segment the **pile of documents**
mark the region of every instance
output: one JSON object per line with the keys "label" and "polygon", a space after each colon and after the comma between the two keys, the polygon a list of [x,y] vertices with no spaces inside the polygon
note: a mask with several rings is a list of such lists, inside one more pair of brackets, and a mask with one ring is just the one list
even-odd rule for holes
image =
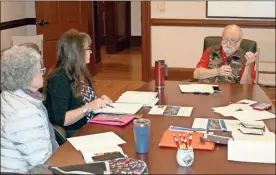
{"label": "pile of documents", "polygon": [[94,134],[90,135],[75,137],[68,138],[68,141],[73,145],[75,149],[81,152],[83,156],[86,163],[90,163],[94,161],[93,160],[92,157],[100,153],[108,153],[117,151],[122,153],[124,155],[122,148],[118,145],[125,144],[126,142],[113,132],[106,132],[104,133]]}
{"label": "pile of documents", "polygon": [[251,105],[257,102],[255,101],[253,101],[245,99],[236,103],[230,104],[226,106],[212,108],[214,111],[215,112],[220,114],[226,117],[228,117],[232,116],[237,119],[241,121],[255,121],[269,119],[275,118],[275,114],[272,113],[267,111],[261,111],[255,110],[249,105]]}
{"label": "pile of documents", "polygon": [[117,103],[127,103],[138,104],[142,104],[144,106],[148,106],[152,107],[153,106],[157,103],[159,99],[157,97],[158,93],[156,92],[152,92],[134,91],[126,91],[120,96],[116,102]]}

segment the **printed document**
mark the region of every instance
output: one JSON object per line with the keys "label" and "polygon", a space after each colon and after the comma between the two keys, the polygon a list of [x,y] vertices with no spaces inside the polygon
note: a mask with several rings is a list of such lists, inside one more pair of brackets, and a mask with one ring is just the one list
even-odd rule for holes
{"label": "printed document", "polygon": [[153,106],[151,110],[150,110],[148,114],[155,115],[163,115],[178,116],[187,117],[191,116],[192,111],[193,107],[183,107],[179,106],[163,105],[156,105],[154,106]]}

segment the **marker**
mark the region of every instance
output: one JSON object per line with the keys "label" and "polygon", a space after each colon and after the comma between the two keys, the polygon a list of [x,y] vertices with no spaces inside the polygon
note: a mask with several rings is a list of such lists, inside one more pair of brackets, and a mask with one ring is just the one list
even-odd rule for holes
{"label": "marker", "polygon": [[178,142],[178,140],[175,134],[173,134],[173,138],[178,148],[180,148],[180,146]]}
{"label": "marker", "polygon": [[186,143],[185,145],[184,141],[183,137],[186,137],[184,136],[186,135],[183,136],[183,135],[180,137],[181,145],[181,149],[186,149]]}

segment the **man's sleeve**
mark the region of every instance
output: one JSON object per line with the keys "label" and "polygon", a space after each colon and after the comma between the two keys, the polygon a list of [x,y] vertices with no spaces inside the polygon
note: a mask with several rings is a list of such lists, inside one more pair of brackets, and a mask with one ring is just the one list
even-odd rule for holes
{"label": "man's sleeve", "polygon": [[204,67],[202,68],[207,68],[209,63],[209,58],[208,57],[209,53],[209,49],[206,49],[203,54],[201,58],[196,67],[197,68]]}

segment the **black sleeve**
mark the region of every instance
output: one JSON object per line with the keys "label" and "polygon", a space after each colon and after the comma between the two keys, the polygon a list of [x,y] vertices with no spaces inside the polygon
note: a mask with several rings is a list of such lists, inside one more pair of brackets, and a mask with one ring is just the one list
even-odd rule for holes
{"label": "black sleeve", "polygon": [[69,109],[70,97],[71,99],[72,93],[70,83],[67,78],[66,76],[55,76],[50,80],[48,85],[46,101],[48,110],[52,121],[57,124],[63,126],[64,126],[65,116],[66,113]]}

